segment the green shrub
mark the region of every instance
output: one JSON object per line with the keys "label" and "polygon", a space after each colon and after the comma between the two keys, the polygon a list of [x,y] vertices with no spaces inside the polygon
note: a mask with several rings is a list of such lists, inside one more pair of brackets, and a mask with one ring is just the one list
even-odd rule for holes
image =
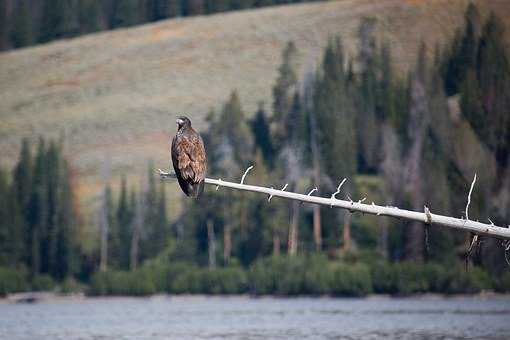
{"label": "green shrub", "polygon": [[195,291],[199,289],[199,287],[196,282],[189,282],[196,280],[198,276],[194,272],[199,269],[193,264],[184,262],[176,262],[168,265],[162,270],[158,276],[161,281],[158,285],[164,286],[164,289],[162,291],[175,294],[190,293],[191,289]]}
{"label": "green shrub", "polygon": [[324,255],[313,255],[308,258],[304,270],[303,283],[302,287],[303,293],[308,294],[317,295],[330,294],[332,283],[334,279],[334,273],[332,269],[332,265]]}
{"label": "green shrub", "polygon": [[484,289],[489,289],[493,288],[493,284],[491,279],[486,271],[478,267],[470,268],[467,272],[463,266],[457,266],[452,272],[451,278],[449,283],[446,289],[445,293],[454,294],[472,294],[477,293]]}
{"label": "green shrub", "polygon": [[369,268],[364,264],[357,264],[351,265],[341,264],[337,264],[333,270],[333,280],[331,286],[331,293],[335,295],[346,296],[363,296],[372,292],[372,282]]}
{"label": "green shrub", "polygon": [[173,294],[240,294],[248,292],[256,295],[273,294],[277,295],[328,294],[343,296],[364,296],[373,292],[387,294],[405,295],[428,292],[447,293],[476,293],[484,289],[495,287],[500,291],[509,291],[510,274],[499,279],[496,286],[486,272],[479,268],[473,268],[466,272],[462,266],[454,267],[433,263],[419,264],[409,262],[393,263],[377,260],[370,261],[370,266],[352,256],[339,261],[330,261],[324,255],[269,257],[257,260],[248,270],[236,265],[216,269],[200,268],[193,264],[182,262],[166,264],[153,262],[145,265],[133,272],[119,271],[111,271],[93,274],[90,287],[90,295],[146,295],[158,292],[167,292]]}
{"label": "green shrub", "polygon": [[510,271],[506,270],[498,279],[496,282],[496,286],[495,287],[498,292],[506,293],[510,292]]}
{"label": "green shrub", "polygon": [[64,280],[60,286],[60,292],[66,294],[83,292],[84,288],[83,284],[78,283],[73,277],[69,277]]}
{"label": "green shrub", "polygon": [[283,295],[296,295],[303,294],[304,281],[305,263],[305,259],[302,257],[289,257],[284,259],[284,261],[280,262],[276,268],[277,270],[275,277],[276,287],[276,294]]}
{"label": "green shrub", "polygon": [[209,294],[238,294],[247,292],[247,276],[245,271],[239,267],[225,267],[227,268],[210,269],[203,269],[201,277],[202,282],[203,292]]}
{"label": "green shrub", "polygon": [[19,292],[26,291],[28,287],[26,283],[27,281],[27,273],[23,270],[18,270],[10,268],[0,267],[0,296],[5,296],[6,294]]}
{"label": "green shrub", "polygon": [[90,293],[92,295],[147,295],[155,293],[156,291],[153,279],[150,270],[143,268],[132,272],[116,271],[99,272],[93,275],[91,280]]}
{"label": "green shrub", "polygon": [[186,293],[193,294],[198,294],[203,293],[202,278],[202,273],[197,267],[193,266],[188,266],[180,273],[173,278],[171,285],[171,293],[180,294]]}
{"label": "green shrub", "polygon": [[42,274],[44,275],[39,275],[35,276],[32,280],[32,290],[37,291],[50,291],[54,289],[55,284],[51,276],[50,276],[46,274]]}
{"label": "green shrub", "polygon": [[398,291],[397,283],[398,279],[396,276],[396,271],[393,264],[386,261],[378,261],[380,262],[373,263],[371,267],[372,286],[375,293],[382,294],[396,294]]}
{"label": "green shrub", "polygon": [[154,294],[156,291],[156,286],[154,280],[154,273],[149,267],[143,267],[135,271],[129,273],[127,278],[128,282],[128,295],[134,295],[141,296]]}
{"label": "green shrub", "polygon": [[419,264],[408,262],[402,262],[394,265],[396,285],[397,294],[404,295],[427,292],[429,288],[429,282],[426,276],[423,264]]}
{"label": "green shrub", "polygon": [[250,293],[258,295],[273,294],[277,292],[277,285],[279,273],[283,271],[281,269],[283,258],[281,257],[269,257],[256,261],[250,268],[249,273]]}
{"label": "green shrub", "polygon": [[428,291],[436,293],[441,293],[445,292],[448,286],[452,276],[450,267],[443,265],[431,263],[425,265],[423,271],[424,269],[424,274],[427,279],[428,283]]}

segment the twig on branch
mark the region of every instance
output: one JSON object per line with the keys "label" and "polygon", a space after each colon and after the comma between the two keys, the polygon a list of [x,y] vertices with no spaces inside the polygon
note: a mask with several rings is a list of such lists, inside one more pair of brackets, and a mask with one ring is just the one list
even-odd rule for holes
{"label": "twig on branch", "polygon": [[[332,200],[337,200],[336,197],[336,195],[340,193],[341,188],[345,182],[346,182],[347,178],[344,178],[340,183],[337,188],[337,189],[331,196],[331,200],[334,201]],[[331,204],[331,208],[333,205],[334,204]]]}
{"label": "twig on branch", "polygon": [[318,189],[316,186],[315,188],[310,191],[307,195],[308,196],[309,196],[313,193],[319,190]]}
{"label": "twig on branch", "polygon": [[426,206],[424,206],[424,212],[427,218],[427,219],[426,223],[429,224],[433,223],[432,222],[432,218],[429,208]]}
{"label": "twig on branch", "polygon": [[469,220],[468,212],[469,206],[471,202],[471,196],[477,177],[476,173],[475,172],[474,178],[471,185],[468,195],[467,206],[466,204],[465,214],[466,220]]}
{"label": "twig on branch", "polygon": [[[352,204],[349,201],[337,199],[335,195],[339,193],[342,185],[346,179],[342,181],[334,194],[329,198],[284,191],[287,187],[287,184],[280,190],[259,186],[243,184],[226,181],[219,179],[205,178],[205,184],[228,188],[238,190],[263,193],[269,196],[269,201],[273,196],[297,201],[334,207],[382,216],[387,216],[417,221],[425,223],[429,222],[459,230],[471,232],[479,235],[483,235],[495,237],[506,240],[510,240],[510,228],[503,228],[495,225],[459,218],[430,213],[428,217],[425,212],[412,211],[389,206],[381,206],[374,204],[356,203]],[[160,175],[163,179],[175,177],[175,175],[160,171]]]}
{"label": "twig on branch", "polygon": [[[311,194],[319,190],[318,189],[317,187],[313,188],[307,195],[307,196],[311,196]],[[305,202],[301,201],[300,204],[301,205]]]}
{"label": "twig on branch", "polygon": [[244,184],[244,181],[246,176],[251,169],[253,169],[254,166],[252,165],[248,167],[244,173],[241,179],[241,180],[240,184]]}
{"label": "twig on branch", "polygon": [[477,246],[478,242],[478,234],[476,234],[472,237],[470,245],[467,251],[466,258],[466,271],[468,270],[469,260],[471,256],[473,249]]}
{"label": "twig on branch", "polygon": [[[466,270],[468,270],[469,260],[471,256],[473,249],[477,247],[478,243],[478,234],[474,234],[472,237],[466,256]],[[468,209],[471,202],[471,197],[477,177],[476,172],[475,174],[469,190],[467,202],[465,212],[466,221],[469,221]],[[491,221],[491,226],[493,226],[493,224]]]}
{"label": "twig on branch", "polygon": [[503,243],[505,258],[505,259],[509,267],[510,265],[510,240],[507,240],[505,244],[505,240]]}
{"label": "twig on branch", "polygon": [[[286,183],[280,191],[286,191],[284,190],[288,187],[288,183]],[[269,203],[274,195],[272,194],[270,194],[268,198],[268,201]],[[271,186],[271,190],[274,190],[273,186],[272,188]]]}

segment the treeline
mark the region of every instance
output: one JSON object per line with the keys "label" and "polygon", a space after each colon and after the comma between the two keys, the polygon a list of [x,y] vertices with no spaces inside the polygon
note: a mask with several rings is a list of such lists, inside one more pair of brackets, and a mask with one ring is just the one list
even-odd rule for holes
{"label": "treeline", "polygon": [[137,269],[138,264],[151,259],[164,252],[169,245],[172,237],[167,212],[167,203],[163,183],[155,180],[155,172],[150,162],[148,172],[143,182],[138,189],[132,188],[128,190],[126,178],[122,177],[120,183],[120,190],[117,198],[113,197],[111,188],[108,184],[103,191],[97,211],[99,231],[98,247],[99,251],[99,258],[92,256],[90,265],[92,271],[99,269],[103,271],[110,269],[121,270]]}
{"label": "treeline", "polygon": [[306,2],[308,0],[108,0],[104,1],[90,0],[0,0],[0,50],[23,47],[63,38],[69,38],[93,32],[137,25],[169,18],[212,14],[214,13],[292,3]]}
{"label": "treeline", "polygon": [[162,183],[156,182],[152,165],[148,165],[148,173],[139,188],[128,188],[125,176],[121,177],[118,196],[114,197],[110,185],[105,186],[92,220],[97,229],[97,237],[93,251],[86,251],[83,246],[84,225],[73,190],[74,175],[64,155],[62,143],[40,138],[36,148],[32,147],[27,139],[23,139],[18,162],[10,174],[0,167],[0,284],[6,292],[29,289],[52,288],[57,282],[67,286],[75,286],[74,278],[86,283],[95,271],[136,269],[138,264],[165,252],[172,237],[167,212],[166,196]]}
{"label": "treeline", "polygon": [[32,149],[27,139],[23,140],[19,160],[10,177],[4,170],[0,168],[0,266],[12,267],[26,272],[31,279],[36,279],[40,276],[52,277],[58,280],[62,280],[73,275],[77,272],[79,264],[78,226],[80,222],[78,218],[77,208],[72,185],[73,175],[68,163],[63,155],[61,143],[52,140],[48,142],[41,138],[38,143],[36,152],[32,156]]}

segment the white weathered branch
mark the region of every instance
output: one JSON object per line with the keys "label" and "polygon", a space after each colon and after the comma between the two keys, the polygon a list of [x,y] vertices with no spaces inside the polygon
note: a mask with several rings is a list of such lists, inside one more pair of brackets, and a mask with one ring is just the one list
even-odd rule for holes
{"label": "white weathered branch", "polygon": [[[373,203],[369,204],[365,204],[360,201],[357,202],[338,199],[335,198],[345,181],[344,179],[340,184],[336,193],[327,198],[285,191],[286,186],[281,190],[259,186],[242,184],[226,181],[219,179],[205,178],[205,184],[233,189],[266,194],[270,198],[277,197],[315,204],[346,209],[350,211],[378,215],[394,217],[399,218],[444,226],[455,229],[474,233],[480,235],[485,235],[505,239],[510,239],[510,228],[505,228],[497,226],[492,223],[488,224],[461,218],[457,218],[431,213],[428,208],[421,212],[406,210],[390,206],[380,206]],[[163,172],[159,169],[159,173],[162,178],[175,178],[175,174]]]}
{"label": "white weathered branch", "polygon": [[245,178],[250,170],[255,166],[252,165],[248,167],[242,176],[240,184],[244,184],[244,182]]}
{"label": "white weathered branch", "polygon": [[469,220],[468,212],[469,206],[471,202],[471,196],[474,186],[476,182],[477,176],[475,172],[474,178],[471,185],[468,195],[468,198],[466,206],[465,213],[466,220]]}

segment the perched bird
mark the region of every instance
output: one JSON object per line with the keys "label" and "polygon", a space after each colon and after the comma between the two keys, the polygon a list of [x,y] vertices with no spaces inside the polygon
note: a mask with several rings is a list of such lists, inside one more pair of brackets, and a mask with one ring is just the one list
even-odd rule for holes
{"label": "perched bird", "polygon": [[173,137],[171,148],[171,156],[173,165],[180,187],[187,196],[198,198],[204,189],[204,183],[206,168],[206,154],[203,141],[199,134],[191,127],[191,122],[187,117],[181,116],[176,120],[178,128],[177,134]]}

